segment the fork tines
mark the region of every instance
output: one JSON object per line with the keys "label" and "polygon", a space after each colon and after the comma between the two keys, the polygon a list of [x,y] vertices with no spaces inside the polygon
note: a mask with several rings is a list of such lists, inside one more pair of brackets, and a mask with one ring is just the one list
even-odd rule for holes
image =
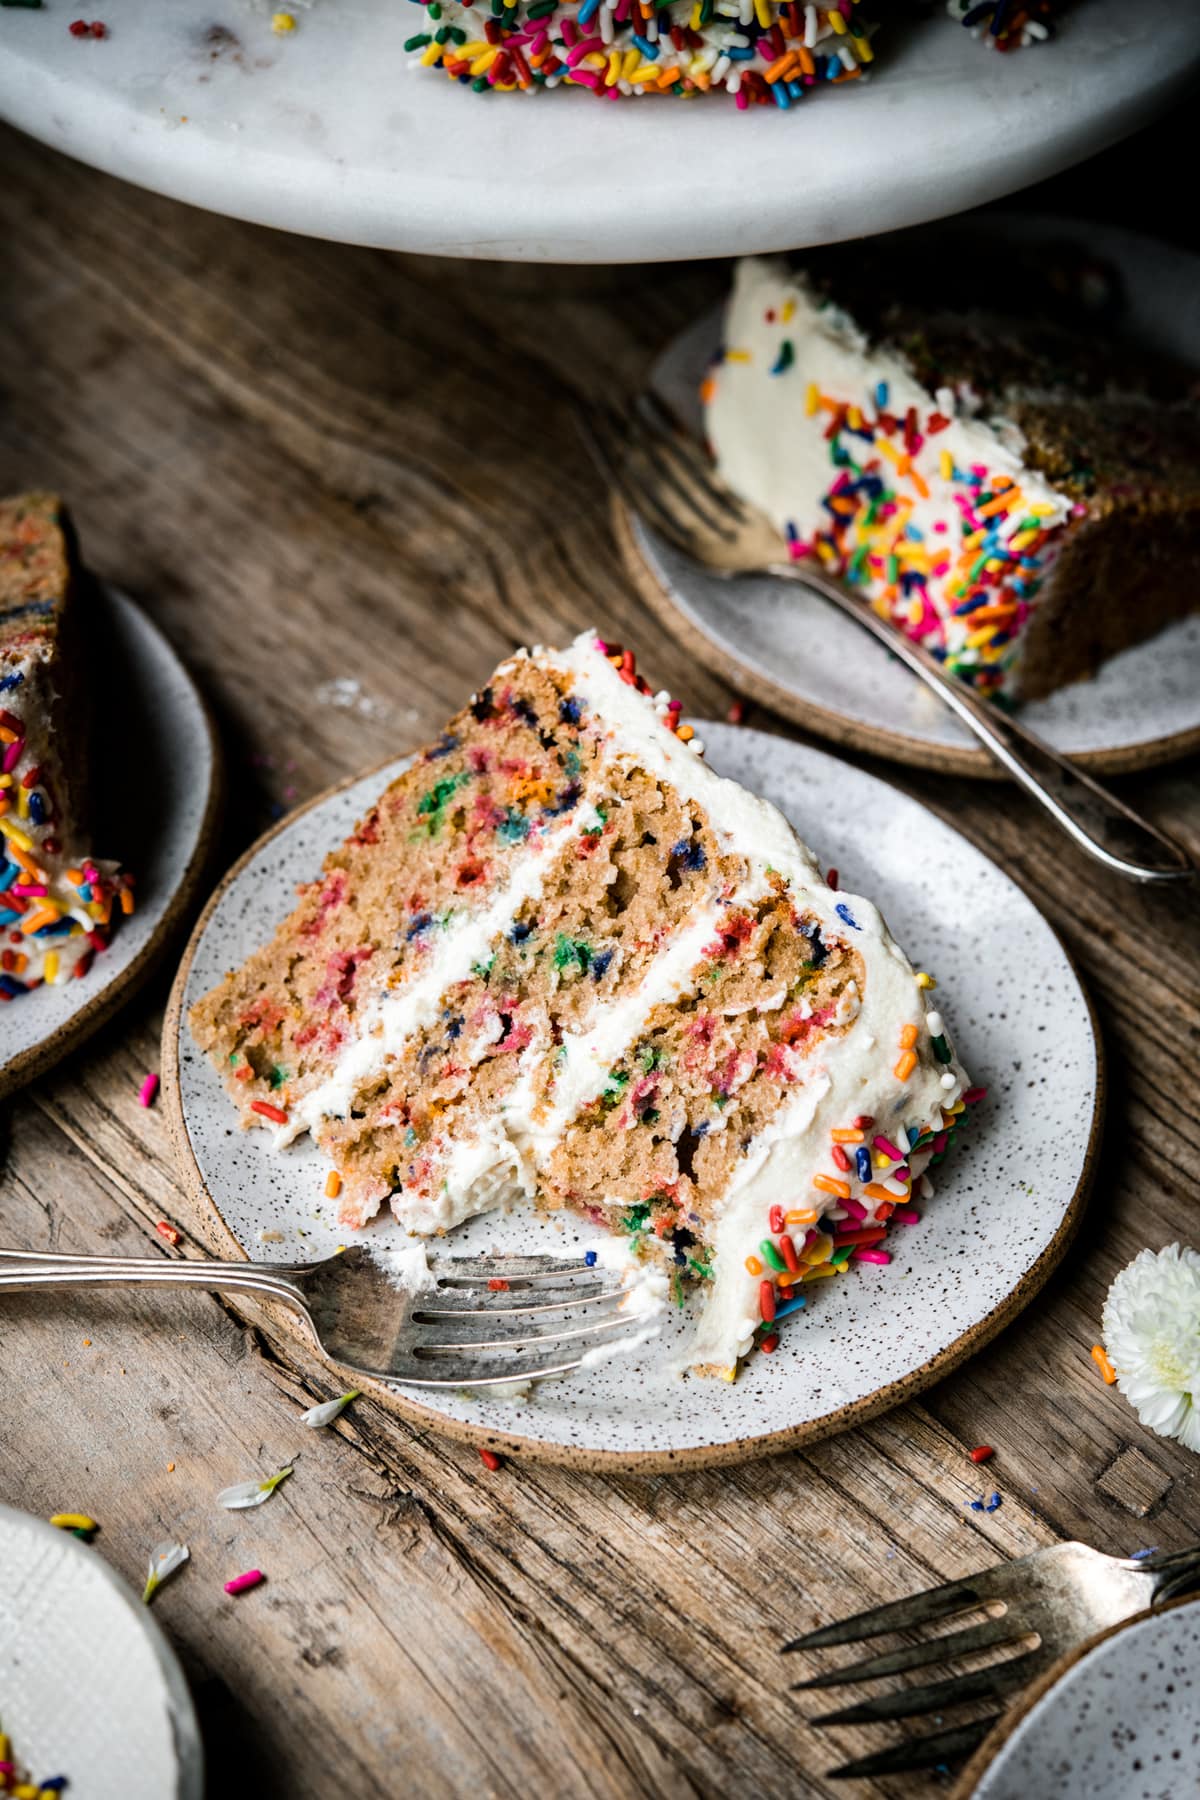
{"label": "fork tines", "polygon": [[984,1719],[895,1745],[886,1750],[866,1755],[828,1771],[826,1778],[830,1780],[859,1779],[932,1767],[962,1759],[973,1752],[1002,1716],[995,1714]]}
{"label": "fork tines", "polygon": [[985,1571],[979,1576],[960,1579],[900,1600],[869,1609],[851,1617],[817,1629],[791,1640],[782,1647],[784,1653],[853,1644],[888,1632],[904,1630],[977,1607],[992,1597],[990,1576],[994,1571]]}
{"label": "fork tines", "polygon": [[618,1344],[622,1332],[645,1324],[620,1310],[629,1290],[608,1270],[555,1258],[452,1258],[433,1266],[438,1286],[414,1304],[409,1322],[414,1334],[409,1353],[448,1383],[480,1385],[565,1373],[577,1367],[589,1350]]}
{"label": "fork tines", "polygon": [[[997,1700],[1026,1683],[1045,1661],[1045,1650],[1027,1624],[1006,1607],[1005,1614],[975,1622],[820,1673],[794,1685],[793,1691],[819,1690],[896,1675],[983,1652],[1013,1651],[1006,1658],[969,1672],[886,1692],[809,1719],[810,1724],[828,1726],[887,1722],[942,1711],[967,1702]],[[783,1646],[785,1652],[807,1651],[848,1645],[977,1612],[982,1607],[1014,1595],[1020,1563],[994,1568],[858,1614],[795,1638]],[[973,1750],[995,1721],[990,1718],[902,1742],[828,1772],[831,1779],[858,1778],[936,1765]]]}

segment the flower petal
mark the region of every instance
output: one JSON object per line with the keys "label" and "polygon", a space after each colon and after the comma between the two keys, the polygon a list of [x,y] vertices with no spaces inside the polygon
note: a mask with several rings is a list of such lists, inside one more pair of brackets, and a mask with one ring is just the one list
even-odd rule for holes
{"label": "flower petal", "polygon": [[189,1557],[189,1550],[186,1544],[168,1541],[160,1544],[152,1551],[148,1565],[147,1578],[142,1598],[144,1604],[149,1604],[157,1590]]}
{"label": "flower petal", "polygon": [[301,1423],[310,1428],[318,1428],[326,1426],[339,1416],[346,1406],[360,1395],[361,1390],[350,1390],[339,1397],[313,1407],[301,1415]]}
{"label": "flower petal", "polygon": [[256,1507],[265,1503],[284,1480],[292,1474],[293,1468],[289,1465],[263,1481],[252,1480],[238,1483],[221,1491],[217,1497],[218,1504],[230,1511]]}

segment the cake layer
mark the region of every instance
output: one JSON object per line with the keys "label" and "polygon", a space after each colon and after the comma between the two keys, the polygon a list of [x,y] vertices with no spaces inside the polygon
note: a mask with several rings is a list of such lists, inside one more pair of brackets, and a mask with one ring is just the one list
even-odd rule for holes
{"label": "cake layer", "polygon": [[11,1001],[46,983],[54,984],[85,975],[96,952],[105,948],[114,913],[133,911],[132,878],[91,855],[89,815],[90,707],[85,674],[91,651],[84,614],[93,590],[78,570],[70,528],[57,496],[36,493],[0,501],[0,945],[0,1000]]}
{"label": "cake layer", "polygon": [[795,559],[812,558],[869,596],[876,608],[984,694],[1035,698],[1094,671],[1101,661],[1193,610],[1200,587],[1200,431],[1185,372],[1148,358],[1142,367],[1100,333],[955,309],[955,286],[970,287],[959,269],[939,295],[918,258],[841,250],[812,257],[813,280],[774,260],[747,260],[737,268],[719,356],[705,383],[706,428],[719,468],[732,487],[773,519]]}

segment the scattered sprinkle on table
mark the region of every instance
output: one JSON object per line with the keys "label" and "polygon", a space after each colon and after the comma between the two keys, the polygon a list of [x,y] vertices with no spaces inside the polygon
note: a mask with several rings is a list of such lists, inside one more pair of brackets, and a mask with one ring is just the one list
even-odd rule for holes
{"label": "scattered sprinkle on table", "polygon": [[994,1455],[994,1449],[988,1445],[980,1445],[970,1451],[969,1458],[972,1463],[979,1464],[986,1462]]}
{"label": "scattered sprinkle on table", "polygon": [[155,1231],[174,1247],[180,1240],[180,1231],[166,1220],[161,1220],[156,1223]]}
{"label": "scattered sprinkle on table", "polygon": [[98,1523],[91,1517],[82,1513],[62,1512],[51,1516],[49,1522],[52,1526],[67,1531],[93,1534],[99,1530]]}
{"label": "scattered sprinkle on table", "polygon": [[739,725],[744,723],[747,710],[746,702],[740,698],[734,700],[728,708],[726,716],[727,720],[730,724]]}
{"label": "scattered sprinkle on table", "polygon": [[251,1590],[265,1581],[265,1576],[263,1572],[257,1569],[252,1569],[224,1583],[224,1591],[230,1595],[237,1595]]}
{"label": "scattered sprinkle on table", "polygon": [[285,11],[278,11],[272,14],[271,25],[273,32],[280,35],[286,34],[295,30],[297,21],[292,13]]}
{"label": "scattered sprinkle on table", "polygon": [[150,1072],[145,1077],[139,1091],[139,1103],[144,1109],[152,1106],[156,1097],[161,1082],[158,1073]]}
{"label": "scattered sprinkle on table", "polygon": [[108,34],[106,25],[100,21],[89,22],[81,19],[77,19],[69,24],[68,28],[70,35],[80,38],[105,39]]}
{"label": "scattered sprinkle on table", "polygon": [[1117,1379],[1117,1375],[1110,1362],[1102,1345],[1096,1344],[1092,1348],[1090,1353],[1107,1385],[1113,1385]]}
{"label": "scattered sprinkle on table", "polygon": [[485,1467],[491,1472],[498,1472],[503,1465],[500,1457],[494,1452],[489,1449],[480,1447],[479,1456]]}

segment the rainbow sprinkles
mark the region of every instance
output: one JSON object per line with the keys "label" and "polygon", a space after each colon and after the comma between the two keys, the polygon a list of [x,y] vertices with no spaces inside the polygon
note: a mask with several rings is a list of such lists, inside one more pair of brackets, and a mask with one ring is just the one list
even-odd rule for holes
{"label": "rainbow sprinkles", "polygon": [[[739,110],[765,106],[787,111],[816,92],[859,82],[874,65],[876,25],[854,0],[821,5],[782,0],[415,0],[426,12],[425,28],[408,37],[404,46],[420,67],[435,68],[477,94],[496,92],[532,93],[561,86],[590,92],[600,100],[669,95],[688,98],[721,91],[733,97]],[[1011,50],[1050,36],[1048,0],[1017,7],[1004,0],[989,0],[988,5],[950,6],[952,14],[997,50]]]}
{"label": "rainbow sprinkles", "polygon": [[831,6],[760,0],[541,0],[490,0],[490,8],[473,0],[422,0],[429,25],[404,44],[424,67],[438,67],[452,79],[480,94],[572,87],[608,100],[652,94],[690,96],[723,90],[734,97],[739,108],[772,104],[786,111],[816,90],[858,81],[873,61],[872,31],[856,0],[842,0]]}

